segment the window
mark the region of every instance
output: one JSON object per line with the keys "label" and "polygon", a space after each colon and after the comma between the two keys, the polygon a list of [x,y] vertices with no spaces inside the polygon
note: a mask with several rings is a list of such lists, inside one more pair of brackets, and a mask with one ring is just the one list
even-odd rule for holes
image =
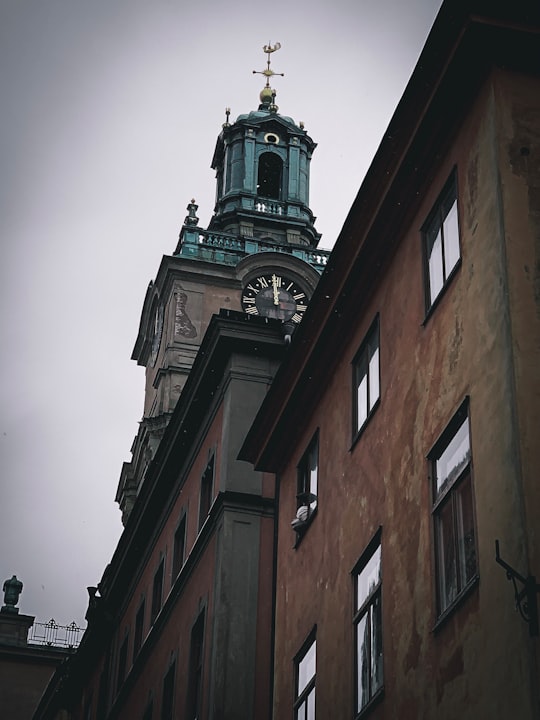
{"label": "window", "polygon": [[294,530],[301,532],[306,528],[317,508],[318,472],[318,461],[319,443],[318,432],[311,441],[298,466],[297,471],[297,510],[295,519],[291,523]]}
{"label": "window", "polygon": [[83,714],[83,720],[91,720],[92,714],[93,694],[91,689],[89,693],[86,697],[84,701]]}
{"label": "window", "polygon": [[163,586],[164,566],[164,559],[162,559],[154,577],[152,595],[151,618],[151,624],[153,624],[161,609],[162,603]]}
{"label": "window", "polygon": [[96,713],[96,718],[99,719],[106,717],[107,700],[109,692],[109,676],[110,670],[108,661],[106,661],[104,668],[100,674],[99,683],[97,704]]}
{"label": "window", "polygon": [[281,159],[276,153],[270,152],[265,152],[259,157],[258,170],[257,195],[271,199],[279,200],[281,196],[281,183],[283,163]]}
{"label": "window", "polygon": [[172,720],[173,716],[174,702],[175,676],[176,664],[174,660],[166,674],[163,683],[163,689],[161,713],[161,720]]}
{"label": "window", "polygon": [[135,621],[134,638],[133,657],[134,661],[138,654],[142,643],[144,628],[145,601],[144,598],[139,607],[136,616]]}
{"label": "window", "polygon": [[315,716],[315,692],[316,670],[316,638],[312,635],[295,661],[295,691],[294,714],[295,720],[314,720]]}
{"label": "window", "polygon": [[153,698],[151,694],[150,696],[143,713],[142,720],[152,720],[153,714]]}
{"label": "window", "polygon": [[428,457],[430,462],[433,499],[433,513],[435,548],[438,610],[439,615],[445,612],[460,595],[475,579],[477,575],[475,528],[471,471],[471,453],[469,429],[468,405],[467,401],[459,410]]}
{"label": "window", "polygon": [[379,399],[380,395],[379,339],[379,320],[377,316],[353,361],[354,385],[355,389],[354,402],[354,428],[355,436],[359,433],[374,410]]}
{"label": "window", "polygon": [[366,551],[353,572],[354,582],[354,612],[353,623],[355,628],[356,682],[356,702],[355,711],[358,715],[368,703],[382,690],[383,684],[382,608],[381,599],[381,552],[380,533],[378,533]]}
{"label": "window", "polygon": [[180,571],[184,563],[185,555],[186,523],[186,515],[185,512],[175,532],[174,538],[173,549],[172,577],[173,583]]}
{"label": "window", "polygon": [[128,635],[127,634],[120,648],[119,655],[118,665],[117,684],[117,690],[119,690],[125,678],[127,666],[128,639]]}
{"label": "window", "polygon": [[445,187],[435,206],[422,229],[424,241],[426,272],[426,308],[430,308],[447,282],[452,272],[460,260],[456,178],[454,173]]}
{"label": "window", "polygon": [[191,636],[190,656],[189,663],[188,696],[188,720],[196,720],[201,716],[202,696],[202,680],[204,657],[203,652],[205,615],[203,610],[198,617],[192,629]]}
{"label": "window", "polygon": [[208,515],[212,503],[213,493],[214,465],[214,456],[212,455],[204,472],[201,479],[199,514],[199,530],[200,530]]}

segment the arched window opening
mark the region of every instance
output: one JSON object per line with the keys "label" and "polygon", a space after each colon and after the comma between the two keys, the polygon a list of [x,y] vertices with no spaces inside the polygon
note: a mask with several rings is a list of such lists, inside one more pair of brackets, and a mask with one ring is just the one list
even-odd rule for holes
{"label": "arched window opening", "polygon": [[258,171],[257,192],[259,196],[271,199],[279,200],[281,196],[282,162],[281,158],[276,153],[267,152],[262,154],[259,159]]}

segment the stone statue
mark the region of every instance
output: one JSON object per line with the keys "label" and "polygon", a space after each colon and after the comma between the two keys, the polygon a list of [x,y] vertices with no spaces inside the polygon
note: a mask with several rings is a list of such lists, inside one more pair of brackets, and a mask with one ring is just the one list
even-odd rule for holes
{"label": "stone statue", "polygon": [[4,605],[0,610],[4,612],[18,613],[19,609],[14,606],[19,602],[19,597],[22,591],[23,583],[17,579],[16,575],[13,575],[11,579],[6,580],[3,585],[4,599]]}
{"label": "stone statue", "polygon": [[188,315],[186,310],[186,306],[188,299],[186,292],[178,292],[176,296],[175,325],[175,335],[180,335],[188,338],[192,338],[196,337],[197,333],[196,329]]}

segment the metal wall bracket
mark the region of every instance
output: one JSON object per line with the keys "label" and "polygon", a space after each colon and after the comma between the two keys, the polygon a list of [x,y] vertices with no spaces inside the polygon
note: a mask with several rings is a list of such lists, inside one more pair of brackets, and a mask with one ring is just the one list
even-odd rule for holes
{"label": "metal wall bracket", "polygon": [[[539,633],[538,608],[536,595],[540,590],[540,585],[537,584],[535,576],[529,575],[525,578],[504,561],[500,556],[499,547],[499,541],[495,540],[496,562],[502,566],[506,571],[507,579],[512,581],[514,588],[515,600],[516,606],[521,616],[529,626],[529,633],[531,637],[537,637]],[[516,581],[518,581],[524,586],[521,590],[519,589]]]}

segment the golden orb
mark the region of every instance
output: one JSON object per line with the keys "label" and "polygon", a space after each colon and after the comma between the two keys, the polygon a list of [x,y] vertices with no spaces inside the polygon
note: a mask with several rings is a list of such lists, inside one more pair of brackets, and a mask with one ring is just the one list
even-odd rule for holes
{"label": "golden orb", "polygon": [[265,86],[261,92],[260,95],[260,100],[262,104],[270,104],[272,101],[274,92],[271,87]]}

